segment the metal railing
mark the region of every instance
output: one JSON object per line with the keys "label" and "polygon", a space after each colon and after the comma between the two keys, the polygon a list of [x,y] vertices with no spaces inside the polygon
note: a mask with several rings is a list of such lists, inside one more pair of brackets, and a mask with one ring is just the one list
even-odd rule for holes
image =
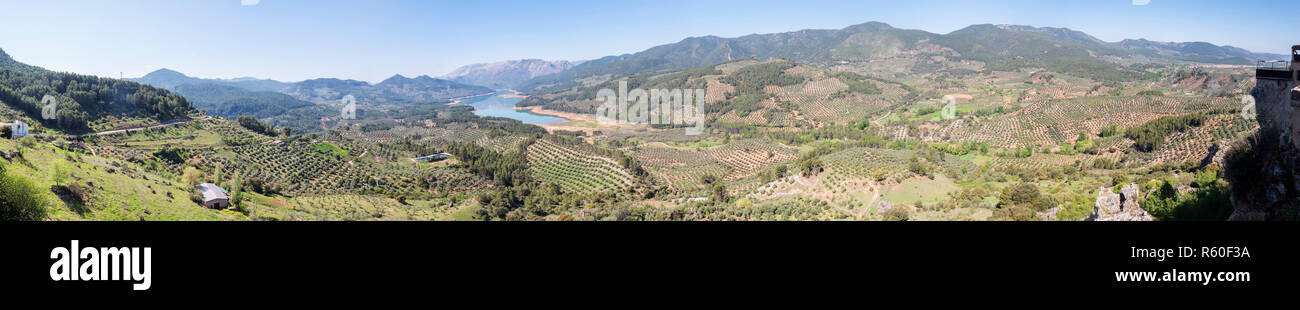
{"label": "metal railing", "polygon": [[1291,62],[1283,60],[1261,60],[1256,63],[1256,69],[1268,70],[1289,71],[1291,70]]}

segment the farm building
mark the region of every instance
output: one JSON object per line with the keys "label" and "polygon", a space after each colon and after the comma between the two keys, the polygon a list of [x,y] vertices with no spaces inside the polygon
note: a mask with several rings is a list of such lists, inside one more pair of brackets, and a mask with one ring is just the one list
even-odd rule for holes
{"label": "farm building", "polygon": [[445,153],[439,153],[431,155],[419,157],[415,158],[416,161],[423,162],[429,162],[440,161],[451,157],[453,155],[443,152]]}
{"label": "farm building", "polygon": [[13,123],[0,123],[0,127],[6,127],[10,128],[11,132],[11,139],[17,139],[22,137],[28,135],[28,126],[25,122],[15,120]]}
{"label": "farm building", "polygon": [[230,206],[230,196],[228,192],[222,188],[212,183],[205,183],[198,185],[197,190],[202,197],[203,205],[209,208],[226,208]]}

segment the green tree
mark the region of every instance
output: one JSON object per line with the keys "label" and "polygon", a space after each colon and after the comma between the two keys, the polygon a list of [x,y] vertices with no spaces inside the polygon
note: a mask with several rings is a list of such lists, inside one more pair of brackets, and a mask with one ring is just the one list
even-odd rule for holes
{"label": "green tree", "polygon": [[242,186],[243,186],[241,178],[237,175],[235,175],[230,182],[231,203],[236,206],[242,211],[244,211],[241,204],[243,196],[242,191]]}
{"label": "green tree", "polygon": [[810,158],[812,159],[805,160],[801,162],[800,167],[801,175],[805,177],[811,177],[816,175],[822,172],[825,169],[821,160],[816,158]]}
{"label": "green tree", "polygon": [[51,170],[51,179],[54,185],[65,185],[69,179],[70,173],[69,169],[64,161],[57,161],[52,164],[53,168]]}
{"label": "green tree", "polygon": [[193,167],[185,167],[182,174],[181,179],[183,183],[187,185],[192,187],[198,184],[202,179],[202,172],[197,169]]}
{"label": "green tree", "polygon": [[253,117],[245,115],[241,115],[237,117],[238,123],[249,130],[269,136],[276,136],[277,134],[273,127]]}
{"label": "green tree", "polygon": [[30,136],[25,136],[21,138],[20,137],[19,141],[22,146],[26,148],[34,148],[36,145],[36,141],[34,137]]}
{"label": "green tree", "polygon": [[712,189],[711,194],[711,198],[714,203],[723,203],[727,201],[728,197],[727,189],[724,185],[720,184],[715,184]]}
{"label": "green tree", "polygon": [[1155,217],[1162,219],[1167,219],[1171,217],[1175,209],[1179,203],[1177,190],[1168,181],[1164,181],[1155,192],[1147,196],[1142,202],[1141,207]]}

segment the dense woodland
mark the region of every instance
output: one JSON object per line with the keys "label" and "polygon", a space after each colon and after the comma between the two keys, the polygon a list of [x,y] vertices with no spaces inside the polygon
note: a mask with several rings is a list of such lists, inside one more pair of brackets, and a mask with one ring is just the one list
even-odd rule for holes
{"label": "dense woodland", "polygon": [[84,75],[43,71],[18,71],[0,67],[0,100],[33,116],[40,116],[44,107],[40,102],[45,95],[53,95],[58,102],[56,120],[47,120],[37,117],[45,126],[73,131],[85,131],[90,129],[90,122],[112,115],[138,116],[163,121],[184,118],[195,112],[188,100],[163,89],[120,80]]}
{"label": "dense woodland", "polygon": [[1162,143],[1171,134],[1175,132],[1181,132],[1191,127],[1200,126],[1206,120],[1206,116],[1202,114],[1190,114],[1192,115],[1172,116],[1162,117],[1151,121],[1137,127],[1131,128],[1126,131],[1125,136],[1136,141],[1135,147],[1140,151],[1149,152],[1153,150]]}

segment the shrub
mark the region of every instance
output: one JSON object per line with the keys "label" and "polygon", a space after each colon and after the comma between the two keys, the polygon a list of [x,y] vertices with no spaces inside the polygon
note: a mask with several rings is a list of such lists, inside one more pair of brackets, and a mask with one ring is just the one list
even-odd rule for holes
{"label": "shrub", "polygon": [[0,220],[11,221],[35,221],[44,219],[47,212],[46,207],[47,201],[41,194],[40,190],[27,178],[14,174],[6,174],[0,167]]}
{"label": "shrub", "polygon": [[1137,93],[1138,96],[1163,96],[1164,92],[1157,90],[1144,90]]}
{"label": "shrub", "polygon": [[29,148],[34,148],[36,145],[36,141],[34,137],[30,136],[26,136],[19,139],[20,144],[24,147]]}
{"label": "shrub", "polygon": [[896,206],[886,211],[883,215],[885,220],[892,221],[908,221],[910,218],[911,209],[903,206]]}
{"label": "shrub", "polygon": [[1051,197],[1040,194],[1038,187],[1031,183],[1017,183],[1009,186],[1003,189],[999,196],[1000,207],[1006,208],[1021,207],[1026,207],[1033,211],[1041,211],[1049,209],[1055,204]]}

